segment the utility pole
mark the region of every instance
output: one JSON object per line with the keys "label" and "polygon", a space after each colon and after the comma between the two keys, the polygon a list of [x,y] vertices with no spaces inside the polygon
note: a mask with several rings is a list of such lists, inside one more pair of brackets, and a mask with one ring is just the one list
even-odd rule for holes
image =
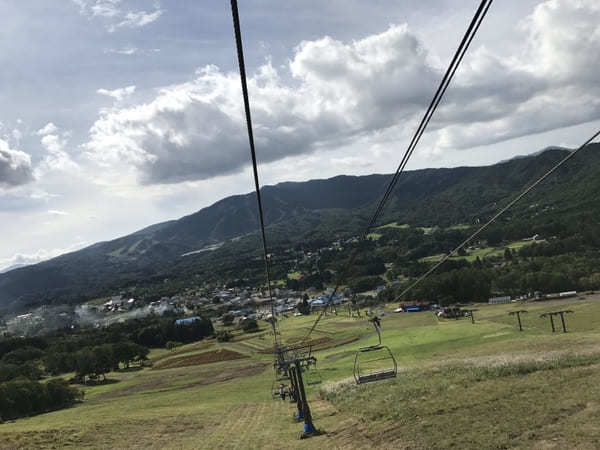
{"label": "utility pole", "polygon": [[512,311],[507,314],[512,315],[516,315],[517,317],[519,327],[519,331],[523,332],[522,325],[520,317],[520,314],[527,313],[527,311],[525,310],[520,310],[518,311]]}

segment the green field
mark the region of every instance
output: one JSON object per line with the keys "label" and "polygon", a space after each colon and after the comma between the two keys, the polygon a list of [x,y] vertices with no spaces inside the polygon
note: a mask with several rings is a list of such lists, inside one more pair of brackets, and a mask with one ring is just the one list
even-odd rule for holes
{"label": "green field", "polygon": [[[342,314],[325,316],[312,338],[317,349],[318,372],[306,372],[307,381],[324,381],[307,387],[316,426],[325,434],[301,441],[297,439],[302,426],[292,420],[295,405],[272,398],[272,335],[266,323],[261,332],[250,335],[236,333],[234,342],[218,343],[213,339],[180,347],[173,351],[155,350],[151,354],[154,367],[108,374],[111,384],[85,387],[85,400],[75,407],[0,425],[0,448],[273,448],[452,448],[463,449],[506,448],[600,448],[600,295],[568,301],[499,305],[476,305],[475,325],[468,319],[440,320],[431,312],[394,314],[388,309],[382,321],[385,342],[398,359],[399,373],[397,379],[357,386],[350,381],[356,348],[376,343],[376,336],[367,321]],[[281,338],[289,344],[303,339],[315,316],[282,319],[280,323]],[[548,321],[539,317],[540,312],[569,308],[575,312],[567,316],[568,333],[551,333]],[[517,331],[516,319],[506,314],[518,308],[530,311],[523,316],[524,332]],[[218,361],[231,354],[237,359]]]}
{"label": "green field", "polygon": [[377,227],[379,229],[389,228],[406,229],[410,228],[411,227],[407,224],[400,224],[397,222],[393,222]]}
{"label": "green field", "polygon": [[[531,241],[514,241],[504,246],[498,247],[490,247],[478,248],[471,251],[467,251],[467,255],[463,256],[453,256],[449,259],[457,260],[462,259],[471,262],[475,261],[478,257],[483,260],[484,258],[491,257],[502,257],[504,254],[505,248],[509,248],[512,250],[518,250],[525,246],[535,244]],[[444,256],[444,254],[438,254],[418,259],[422,262],[439,262]]]}

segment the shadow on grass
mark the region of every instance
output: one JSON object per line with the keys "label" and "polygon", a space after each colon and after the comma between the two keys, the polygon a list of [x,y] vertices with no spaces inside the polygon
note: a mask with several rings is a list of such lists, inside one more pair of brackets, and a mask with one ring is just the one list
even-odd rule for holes
{"label": "shadow on grass", "polygon": [[139,371],[143,369],[143,367],[139,366],[135,366],[133,367],[123,368],[118,370],[117,372],[122,373],[135,372]]}

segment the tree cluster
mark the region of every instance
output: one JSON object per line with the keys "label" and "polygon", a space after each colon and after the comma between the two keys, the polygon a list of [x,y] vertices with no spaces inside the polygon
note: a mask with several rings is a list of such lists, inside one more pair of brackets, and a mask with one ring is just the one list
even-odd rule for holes
{"label": "tree cluster", "polygon": [[0,423],[4,420],[9,420],[64,408],[73,405],[74,403],[83,399],[83,392],[75,388],[69,386],[65,380],[61,379],[53,379],[46,382],[46,383],[34,381],[26,378],[18,378],[14,380],[0,384]]}

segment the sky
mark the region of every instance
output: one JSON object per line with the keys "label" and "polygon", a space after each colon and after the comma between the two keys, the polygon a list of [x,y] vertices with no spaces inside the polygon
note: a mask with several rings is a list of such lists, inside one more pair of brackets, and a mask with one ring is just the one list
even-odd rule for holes
{"label": "sky", "polygon": [[[192,213],[224,197],[254,190],[229,1],[220,0],[4,0],[0,31],[0,269],[39,261],[101,241],[113,239],[152,224]],[[239,6],[261,184],[394,171],[480,1],[474,0],[294,0],[240,0]],[[407,169],[485,165],[555,145],[577,147],[600,126],[600,4],[595,0],[507,0],[494,2]]]}

